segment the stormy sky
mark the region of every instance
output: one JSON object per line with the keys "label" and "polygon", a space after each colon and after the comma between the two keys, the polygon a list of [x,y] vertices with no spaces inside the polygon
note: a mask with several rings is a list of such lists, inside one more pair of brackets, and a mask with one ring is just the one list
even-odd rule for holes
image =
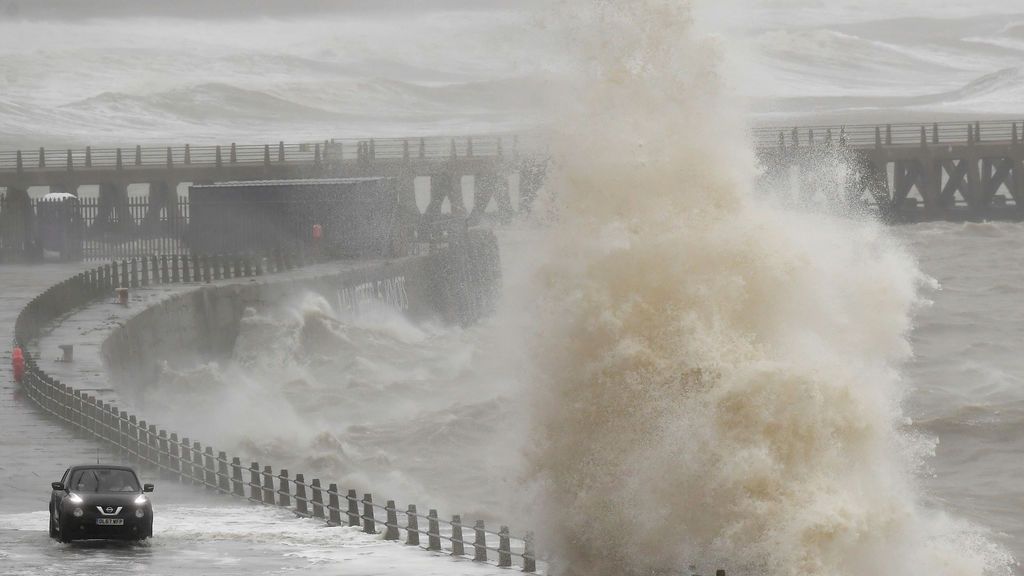
{"label": "stormy sky", "polygon": [[455,9],[484,9],[515,6],[511,0],[144,0],[0,0],[0,19],[22,18],[35,19],[73,19],[159,16],[168,17],[209,19],[214,18],[250,18],[299,16],[324,12],[367,11],[421,11]]}

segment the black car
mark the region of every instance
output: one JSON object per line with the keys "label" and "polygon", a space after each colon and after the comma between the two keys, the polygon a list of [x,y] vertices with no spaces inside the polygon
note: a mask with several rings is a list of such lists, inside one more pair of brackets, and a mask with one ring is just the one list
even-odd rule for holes
{"label": "black car", "polygon": [[148,493],[153,491],[153,484],[140,484],[137,474],[131,467],[107,465],[80,465],[67,468],[60,482],[53,482],[49,511],[49,535],[64,542],[80,539],[118,539],[141,540],[152,536],[153,512]]}

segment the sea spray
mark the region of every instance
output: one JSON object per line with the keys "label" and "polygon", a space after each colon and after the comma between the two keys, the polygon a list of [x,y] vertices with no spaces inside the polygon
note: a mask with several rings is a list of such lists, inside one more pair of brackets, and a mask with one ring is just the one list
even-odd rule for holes
{"label": "sea spray", "polygon": [[549,29],[568,38],[573,62],[554,102],[557,116],[549,188],[559,213],[546,244],[548,259],[538,276],[539,298],[532,472],[541,492],[544,528],[556,574],[677,574],[688,565],[776,575],[973,574],[1007,572],[1007,559],[986,541],[920,505],[913,473],[931,445],[902,431],[900,365],[912,354],[907,339],[924,274],[880,226],[870,222],[785,210],[755,199],[752,189],[755,164],[741,116],[718,73],[723,43],[697,33],[689,3],[648,0],[612,3],[581,0],[560,3],[561,20]]}

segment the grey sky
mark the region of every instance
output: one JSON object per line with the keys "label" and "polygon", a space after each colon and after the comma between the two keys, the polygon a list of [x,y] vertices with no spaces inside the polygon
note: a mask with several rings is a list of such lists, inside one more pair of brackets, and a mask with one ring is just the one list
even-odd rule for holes
{"label": "grey sky", "polygon": [[320,12],[371,11],[422,11],[452,9],[484,9],[515,6],[516,2],[508,0],[170,0],[0,0],[0,19],[22,18],[43,19],[67,19],[154,16],[167,16],[187,18],[237,18],[298,16]]}

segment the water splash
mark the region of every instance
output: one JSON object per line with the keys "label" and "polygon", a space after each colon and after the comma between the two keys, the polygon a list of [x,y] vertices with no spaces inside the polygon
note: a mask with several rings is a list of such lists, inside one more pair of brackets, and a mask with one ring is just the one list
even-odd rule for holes
{"label": "water splash", "polygon": [[877,225],[868,222],[790,211],[756,200],[750,190],[755,164],[743,127],[743,114],[719,73],[724,43],[698,32],[691,3],[645,0],[621,3],[564,1],[555,31],[568,37],[576,60],[554,100],[557,114],[552,189],[560,220],[549,238],[548,262],[540,276],[543,326],[535,348],[538,360],[532,467],[543,497],[548,542],[554,543],[556,572],[574,574],[677,572],[692,562],[749,573],[855,575],[904,572],[938,574],[1006,573],[1010,559],[971,529],[921,507],[913,472],[933,448],[927,441],[902,431],[900,365],[912,354],[907,337],[925,278],[912,258]]}

